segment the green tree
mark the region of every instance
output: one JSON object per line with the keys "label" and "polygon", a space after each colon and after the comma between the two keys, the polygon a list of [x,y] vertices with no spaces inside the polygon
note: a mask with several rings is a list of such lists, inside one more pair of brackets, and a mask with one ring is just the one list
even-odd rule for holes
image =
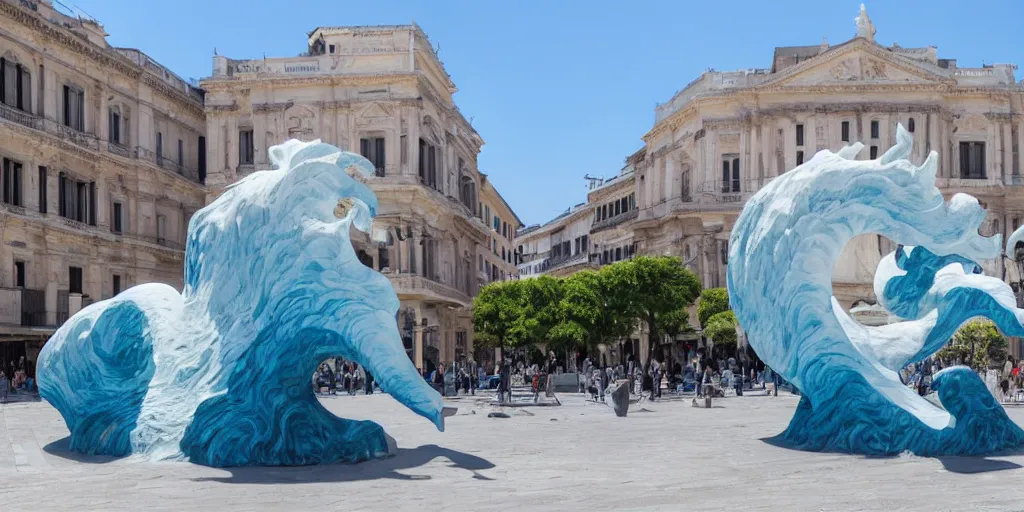
{"label": "green tree", "polygon": [[664,317],[692,304],[700,294],[701,290],[700,282],[695,274],[683,266],[679,258],[663,256],[640,256],[628,261],[620,262],[603,268],[601,272],[609,287],[608,303],[611,307],[624,312],[631,318],[635,318],[647,325],[649,336],[649,355],[644,367],[649,364],[660,338],[658,328],[658,317]]}
{"label": "green tree", "polygon": [[693,330],[689,323],[689,307],[683,307],[664,314],[658,317],[658,324],[667,335],[674,339],[680,334],[689,332]]}
{"label": "green tree", "polygon": [[987,319],[971,320],[959,328],[950,342],[935,355],[941,359],[952,361],[958,360],[976,370],[982,370],[987,368],[991,365],[998,365],[1004,363],[1007,357],[1008,339],[1000,333],[993,322]]}
{"label": "green tree", "polygon": [[588,270],[575,273],[562,280],[562,297],[560,301],[560,321],[548,332],[553,345],[567,353],[582,348],[589,351],[602,342],[627,336],[632,330],[634,323],[628,312],[616,307],[622,304],[609,300],[609,286],[604,274],[595,271]]}
{"label": "green tree", "polygon": [[698,305],[698,320],[702,329],[706,329],[709,321],[714,315],[730,310],[728,294],[726,288],[711,288],[705,290],[701,293]]}
{"label": "green tree", "polygon": [[714,349],[730,355],[735,351],[737,344],[737,333],[736,331],[737,321],[734,314],[731,310],[721,312],[717,313],[709,318],[703,334],[714,343]]}
{"label": "green tree", "polygon": [[501,348],[503,355],[506,348],[512,348],[519,345],[521,332],[520,323],[522,312],[520,281],[506,281],[491,283],[483,287],[473,301],[474,338],[491,347]]}

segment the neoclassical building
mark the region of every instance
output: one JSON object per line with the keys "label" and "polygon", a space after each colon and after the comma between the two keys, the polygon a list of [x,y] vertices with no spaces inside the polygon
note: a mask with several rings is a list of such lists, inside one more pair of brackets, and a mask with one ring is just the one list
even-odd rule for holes
{"label": "neoclassical building", "polygon": [[[1014,81],[1015,65],[997,64],[974,68],[959,66],[955,59],[939,58],[935,47],[911,48],[879,45],[868,14],[862,10],[854,38],[841,44],[775,48],[771,68],[725,72],[707,71],[656,110],[656,125],[645,135],[644,164],[637,172],[638,218],[632,224],[641,252],[692,257],[705,286],[724,286],[728,236],[744,202],[761,187],[822,149],[836,150],[855,141],[865,144],[859,159],[875,158],[894,144],[897,122],[914,135],[913,161],[921,162],[931,150],[939,153],[938,185],[947,197],[962,191],[978,197],[991,214],[985,230],[1006,235],[1019,226],[1024,215],[1024,192],[1019,148],[1024,141],[1021,86]],[[835,295],[847,308],[861,301],[874,302],[871,281],[880,256],[893,250],[891,242],[877,236],[861,236],[848,246],[833,272]],[[1012,276],[1003,260],[984,262],[989,274]]]}
{"label": "neoclassical building", "polygon": [[255,170],[269,168],[267,149],[289,138],[319,139],[349,151],[360,152],[376,165],[376,175],[367,181],[380,200],[376,228],[386,230],[386,241],[376,243],[360,233],[353,238],[363,262],[389,276],[402,303],[397,319],[407,349],[418,368],[427,369],[439,362],[457,360],[473,355],[471,304],[480,287],[493,280],[517,277],[512,244],[519,220],[477,166],[477,157],[484,142],[452,101],[456,88],[425,34],[417,25],[362,27],[318,27],[308,35],[308,52],[298,57],[237,60],[215,55],[212,76],[202,81],[209,140],[207,150],[209,196],[214,198],[225,186]]}
{"label": "neoclassical building", "polygon": [[13,360],[23,355],[33,362],[43,343],[59,324],[87,304],[111,297],[127,287],[144,282],[162,282],[181,288],[186,223],[191,214],[204,205],[205,125],[202,92],[136,49],[110,47],[102,26],[94,20],[68,16],[55,10],[49,0],[0,0],[0,186],[3,195],[0,201],[0,359]]}
{"label": "neoclassical building", "polygon": [[[900,122],[914,137],[913,161],[922,162],[931,150],[939,154],[938,186],[948,198],[961,191],[976,196],[990,213],[982,233],[1009,235],[1024,220],[1024,155],[1024,86],[1014,80],[1015,64],[997,64],[967,67],[950,58],[939,58],[936,47],[912,48],[879,45],[868,13],[861,11],[853,39],[834,46],[825,41],[818,45],[775,48],[770,68],[705,72],[655,110],[655,125],[643,136],[644,148],[627,158],[628,178],[625,173],[589,193],[587,206],[596,218],[589,234],[592,243],[611,245],[630,239],[639,254],[677,255],[699,275],[705,287],[725,286],[729,234],[746,200],[773,178],[811,158],[820,149],[836,150],[855,141],[865,144],[859,159],[876,158],[895,143],[896,126]],[[833,270],[834,293],[841,303],[872,322],[873,274],[881,256],[895,249],[891,241],[870,234],[854,239]],[[627,180],[633,186],[637,211],[620,222],[612,215],[603,190],[618,190]],[[989,275],[1002,276],[1018,289],[1020,280],[1014,262],[1005,260],[981,262]],[[612,226],[611,243],[603,242]]]}

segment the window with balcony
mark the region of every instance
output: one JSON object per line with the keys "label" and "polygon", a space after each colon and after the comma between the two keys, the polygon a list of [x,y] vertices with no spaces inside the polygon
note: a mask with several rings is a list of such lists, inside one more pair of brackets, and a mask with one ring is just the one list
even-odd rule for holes
{"label": "window with balcony", "polygon": [[0,57],[0,103],[31,113],[31,75],[29,69],[16,61]]}
{"label": "window with balcony", "polygon": [[381,137],[360,138],[360,154],[372,163],[375,169],[375,175],[379,177],[385,176],[385,139]]}
{"label": "window with balcony", "polygon": [[63,125],[79,131],[84,131],[84,90],[74,85],[64,85],[62,102],[63,110]]}
{"label": "window with balcony", "polygon": [[67,219],[95,226],[95,205],[96,189],[95,182],[87,182],[74,179],[60,172],[59,179],[59,215]]}
{"label": "window with balcony", "polygon": [[72,293],[83,294],[83,272],[81,267],[69,266],[69,292]]}
{"label": "window with balcony", "polygon": [[440,163],[440,150],[421,138],[419,142],[419,175],[421,183],[437,190],[438,185],[437,174],[437,168]]}
{"label": "window with balcony", "polygon": [[15,206],[24,206],[22,192],[23,186],[22,163],[6,158],[2,160],[3,165],[2,172],[2,198],[4,203]]}
{"label": "window with balcony", "polygon": [[960,177],[964,179],[986,179],[985,158],[985,142],[966,141],[959,144],[960,170]]}
{"label": "window with balcony", "polygon": [[878,139],[880,130],[880,124],[878,120],[872,120],[870,125],[871,135],[871,139]]}
{"label": "window with balcony", "polygon": [[844,142],[850,142],[850,121],[843,121],[841,124],[841,140]]}
{"label": "window with balcony", "polygon": [[122,146],[126,145],[126,141],[122,140],[122,116],[120,107],[114,106],[108,110],[108,133],[109,141]]}
{"label": "window with balcony", "polygon": [[252,165],[254,162],[254,150],[253,137],[254,131],[251,129],[244,129],[239,131],[239,165]]}
{"label": "window with balcony", "polygon": [[123,233],[123,206],[121,202],[114,201],[112,205],[111,224],[111,231],[118,234]]}
{"label": "window with balcony", "polygon": [[390,259],[390,254],[391,248],[394,244],[394,239],[389,231],[388,231],[386,242],[379,245],[378,250],[378,271],[383,271],[391,268]]}
{"label": "window with balcony", "polygon": [[736,193],[740,192],[740,163],[739,158],[731,155],[726,155],[722,161],[722,187],[721,189],[723,193]]}
{"label": "window with balcony", "polygon": [[796,146],[804,146],[804,124],[796,124]]}

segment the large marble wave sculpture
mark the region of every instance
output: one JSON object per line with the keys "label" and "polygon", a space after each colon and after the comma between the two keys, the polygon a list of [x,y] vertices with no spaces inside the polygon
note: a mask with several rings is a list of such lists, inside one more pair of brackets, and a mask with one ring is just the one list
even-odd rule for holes
{"label": "large marble wave sculpture", "polygon": [[[783,174],[756,193],[746,205],[731,234],[727,283],[733,310],[759,356],[804,394],[787,429],[775,441],[799,449],[879,455],[909,452],[926,456],[987,454],[1024,446],[1024,431],[1009,418],[978,375],[967,367],[944,368],[932,380],[941,408],[901,383],[897,372],[908,363],[919,362],[938,351],[962,323],[976,316],[989,317],[1007,335],[1024,336],[1024,310],[1018,309],[1012,289],[1000,279],[984,276],[977,262],[1001,257],[1001,236],[982,237],[977,230],[987,214],[974,197],[957,193],[947,204],[935,184],[937,156],[933,151],[919,168],[908,161],[913,137],[899,125],[896,145],[876,160],[854,160],[863,147],[859,142],[836,153],[821,150],[811,160]],[[907,321],[876,327],[863,326],[848,316],[832,295],[832,269],[842,250],[855,235],[879,234],[902,245],[881,259],[873,287],[882,307]],[[1009,238],[1010,249],[1024,238],[1023,227]]]}
{"label": "large marble wave sculpture", "polygon": [[275,169],[254,173],[233,185],[189,221],[183,294],[164,284],[143,284],[83,309],[63,325],[42,349],[37,369],[40,394],[61,413],[71,433],[70,447],[83,453],[184,460],[211,466],[294,465],[360,461],[384,456],[394,450],[393,441],[373,421],[353,421],[334,416],[319,403],[312,387],[312,374],[320,362],[338,355],[366,366],[384,391],[443,430],[442,397],[419,375],[404,351],[395,319],[399,301],[388,279],[359,262],[350,241],[350,225],[369,234],[378,201],[369,188],[346,171],[368,175],[374,170],[366,159],[322,143],[291,140],[268,151]]}

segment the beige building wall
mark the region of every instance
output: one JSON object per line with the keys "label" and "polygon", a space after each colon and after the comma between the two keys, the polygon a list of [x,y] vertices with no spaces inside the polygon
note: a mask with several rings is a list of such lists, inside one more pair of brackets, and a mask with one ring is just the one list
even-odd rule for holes
{"label": "beige building wall", "polygon": [[206,131],[201,92],[138,50],[109,47],[100,23],[63,16],[45,0],[31,3],[0,1],[0,56],[3,60],[3,100],[0,106],[0,143],[2,199],[0,206],[0,312],[0,353],[25,350],[31,361],[49,334],[70,315],[91,302],[105,299],[137,283],[163,282],[181,289],[183,252],[188,218],[204,204],[202,139]]}
{"label": "beige building wall", "polygon": [[289,139],[320,140],[363,155],[376,164],[377,174],[368,181],[380,201],[375,227],[387,231],[386,242],[374,243],[361,233],[353,239],[361,259],[390,278],[402,303],[397,320],[410,356],[420,369],[428,369],[441,362],[463,361],[473,357],[471,303],[481,286],[494,279],[514,274],[510,236],[518,227],[518,219],[479,169],[476,159],[484,142],[457,109],[451,98],[456,89],[424,34],[416,25],[367,27],[318,27],[308,36],[309,53],[299,57],[237,60],[214,56],[212,76],[202,81],[206,94],[210,199],[225,186],[255,170],[268,168],[267,148]]}

